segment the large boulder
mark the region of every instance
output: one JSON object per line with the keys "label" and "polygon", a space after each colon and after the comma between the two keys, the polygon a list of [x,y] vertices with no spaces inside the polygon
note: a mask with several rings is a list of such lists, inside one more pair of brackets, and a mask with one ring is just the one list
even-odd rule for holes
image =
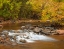
{"label": "large boulder", "polygon": [[45,29],[43,31],[42,29],[42,34],[49,35],[51,34],[50,31],[51,30]]}
{"label": "large boulder", "polygon": [[60,35],[64,35],[64,30],[56,30],[56,32]]}
{"label": "large boulder", "polygon": [[42,29],[42,33],[46,35],[52,35],[50,34],[55,33],[55,29],[52,27],[43,27]]}

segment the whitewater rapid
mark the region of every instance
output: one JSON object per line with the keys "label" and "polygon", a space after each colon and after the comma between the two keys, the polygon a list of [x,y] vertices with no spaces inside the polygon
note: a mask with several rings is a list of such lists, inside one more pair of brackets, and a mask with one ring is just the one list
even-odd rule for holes
{"label": "whitewater rapid", "polygon": [[[22,30],[17,30],[21,33],[8,32],[10,33],[7,35],[12,36],[16,36],[16,42],[20,44],[23,43],[19,41],[22,40],[24,40],[28,43],[32,43],[38,41],[36,40],[45,41],[58,41],[56,39],[49,37],[45,35],[37,34],[32,31],[30,32],[22,32]],[[14,42],[14,39],[10,40]],[[14,31],[15,31],[15,30],[14,29]]]}

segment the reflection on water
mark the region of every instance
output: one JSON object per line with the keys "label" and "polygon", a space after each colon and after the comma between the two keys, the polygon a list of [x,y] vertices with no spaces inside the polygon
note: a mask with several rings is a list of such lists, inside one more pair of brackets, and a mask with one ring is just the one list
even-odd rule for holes
{"label": "reflection on water", "polygon": [[[52,42],[51,41],[49,42],[45,41],[47,42],[43,41],[38,41],[34,43],[27,43],[19,45],[14,46],[10,45],[0,45],[0,49],[64,49],[64,35],[56,35],[52,36],[49,36],[54,38],[60,41]],[[18,29],[20,29],[21,24],[16,24],[14,25],[10,25],[4,26],[3,30]]]}
{"label": "reflection on water", "polygon": [[5,46],[1,45],[0,48],[1,49],[64,49],[64,42],[58,41],[60,42],[46,42],[36,41],[38,42],[34,43],[28,44],[30,43],[26,44],[19,45],[13,46]]}

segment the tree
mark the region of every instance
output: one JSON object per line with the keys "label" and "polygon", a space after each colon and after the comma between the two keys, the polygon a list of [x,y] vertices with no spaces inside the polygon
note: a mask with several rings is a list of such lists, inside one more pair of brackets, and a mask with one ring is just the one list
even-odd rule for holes
{"label": "tree", "polygon": [[14,19],[18,18],[18,14],[20,10],[21,4],[22,3],[16,0],[1,0],[0,3],[1,1],[0,8],[0,16],[4,17],[6,19],[10,19],[8,18]]}

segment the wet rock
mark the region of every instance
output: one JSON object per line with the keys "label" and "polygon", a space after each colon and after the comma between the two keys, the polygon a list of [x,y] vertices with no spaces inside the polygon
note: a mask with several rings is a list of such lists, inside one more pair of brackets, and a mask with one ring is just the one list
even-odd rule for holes
{"label": "wet rock", "polygon": [[11,44],[10,39],[8,35],[1,35],[0,38],[0,43],[3,44]]}
{"label": "wet rock", "polygon": [[9,36],[10,40],[14,39],[14,37],[13,36]]}
{"label": "wet rock", "polygon": [[21,38],[20,42],[25,43],[26,43],[26,40],[22,40]]}
{"label": "wet rock", "polygon": [[50,35],[50,32],[52,32],[48,29],[42,29],[42,31],[41,32],[46,35]]}
{"label": "wet rock", "polygon": [[31,24],[26,24],[28,25],[22,26],[21,27],[22,30],[27,29],[31,29],[32,28]]}
{"label": "wet rock", "polygon": [[64,30],[56,30],[56,32],[60,35],[64,35]]}
{"label": "wet rock", "polygon": [[21,33],[23,31],[21,30],[11,30],[8,32],[15,33]]}
{"label": "wet rock", "polygon": [[17,35],[13,36],[10,36],[10,40],[13,42],[16,42],[17,37],[16,39]]}
{"label": "wet rock", "polygon": [[13,38],[13,40],[17,41],[16,40],[16,38],[17,36],[16,34]]}
{"label": "wet rock", "polygon": [[0,37],[0,43],[3,44],[5,43],[5,37],[1,36]]}
{"label": "wet rock", "polygon": [[22,33],[22,30],[18,30],[17,29],[18,33]]}
{"label": "wet rock", "polygon": [[30,26],[29,29],[32,30],[36,27]]}
{"label": "wet rock", "polygon": [[29,39],[29,36],[27,36],[26,39]]}
{"label": "wet rock", "polygon": [[55,30],[53,27],[45,27],[45,29],[48,29],[52,31]]}
{"label": "wet rock", "polygon": [[3,25],[0,25],[0,28],[3,28]]}
{"label": "wet rock", "polygon": [[33,25],[33,27],[37,27],[37,25]]}
{"label": "wet rock", "polygon": [[18,44],[16,42],[12,42],[12,46],[13,44],[14,46]]}
{"label": "wet rock", "polygon": [[57,32],[50,34],[52,35],[59,35],[59,33],[55,33]]}
{"label": "wet rock", "polygon": [[6,44],[11,45],[12,45],[12,43],[9,37],[8,37],[4,40]]}
{"label": "wet rock", "polygon": [[31,24],[27,24],[26,26],[25,24],[26,29],[29,29],[31,26]]}
{"label": "wet rock", "polygon": [[44,26],[41,24],[39,24],[38,27],[41,28]]}
{"label": "wet rock", "polygon": [[52,27],[43,27],[41,32],[46,35],[53,35],[51,34],[56,32],[54,28]]}
{"label": "wet rock", "polygon": [[54,30],[49,33],[56,33],[56,30]]}
{"label": "wet rock", "polygon": [[15,29],[14,33],[20,33],[20,31],[16,30]]}
{"label": "wet rock", "polygon": [[25,28],[25,26],[21,26],[21,29],[24,30]]}
{"label": "wet rock", "polygon": [[35,27],[33,30],[34,32],[39,33],[42,29],[43,28]]}
{"label": "wet rock", "polygon": [[7,36],[9,34],[8,31],[6,31],[6,30],[2,32],[2,34]]}
{"label": "wet rock", "polygon": [[5,39],[7,37],[5,35],[1,35],[1,38]]}
{"label": "wet rock", "polygon": [[14,33],[15,30],[11,30],[8,32]]}
{"label": "wet rock", "polygon": [[10,38],[8,37],[7,36],[6,41],[10,41]]}

